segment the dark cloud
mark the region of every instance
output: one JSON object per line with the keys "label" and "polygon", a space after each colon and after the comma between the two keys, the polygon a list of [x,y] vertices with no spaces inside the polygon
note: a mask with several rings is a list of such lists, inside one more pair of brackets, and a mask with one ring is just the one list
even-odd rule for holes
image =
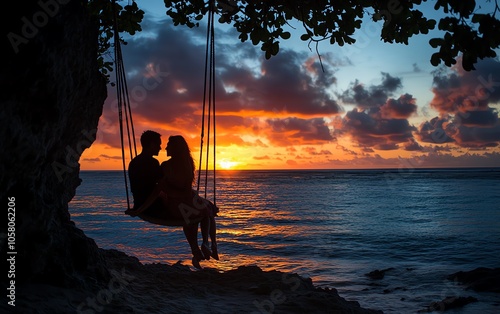
{"label": "dark cloud", "polygon": [[496,147],[500,141],[500,121],[498,118],[498,113],[494,110],[489,110],[485,111],[475,111],[462,114],[458,114],[454,117],[449,115],[442,117],[436,117],[421,124],[418,129],[415,135],[420,141],[437,144],[443,144],[452,142],[462,147],[473,148],[479,148]]}
{"label": "dark cloud", "polygon": [[413,138],[412,132],[417,129],[410,125],[407,119],[383,119],[379,112],[371,113],[354,109],[345,115],[340,133],[349,136],[361,146],[371,147],[382,150],[390,150],[399,148],[399,143],[405,143]]}
{"label": "dark cloud", "polygon": [[328,142],[334,140],[334,138],[331,131],[323,118],[302,119],[300,118],[290,117],[292,118],[280,119],[269,119],[266,121],[270,129],[270,134],[266,134],[270,140],[277,145],[284,146],[298,144],[318,144]]}
{"label": "dark cloud", "polygon": [[[481,111],[487,109],[489,105],[500,102],[500,61],[493,59],[485,59],[478,61],[475,71],[465,71],[458,65],[453,67],[451,71],[438,71],[434,73],[433,84],[433,89],[434,97],[430,104],[434,108],[443,114],[454,114],[459,112],[476,111]],[[461,62],[456,63],[461,65]]]}
{"label": "dark cloud", "polygon": [[417,108],[416,101],[412,96],[413,95],[405,94],[396,99],[391,99],[393,98],[388,99],[386,103],[380,107],[381,114],[382,118],[389,119],[405,119],[409,117],[417,112]]}
{"label": "dark cloud", "polygon": [[463,125],[453,125],[454,127],[447,131],[459,146],[464,147],[478,148],[497,147],[500,141],[500,123],[497,122],[494,126],[486,128],[484,127],[467,127]]}
{"label": "dark cloud", "polygon": [[382,106],[395,91],[402,86],[401,79],[396,77],[394,77],[387,73],[382,73],[382,80],[381,84],[368,87],[365,86],[357,80],[351,84],[351,88],[338,96],[343,102],[356,105],[358,108],[365,109]]}
{"label": "dark cloud", "polygon": [[409,141],[404,145],[404,149],[408,151],[421,151],[425,149],[414,139],[409,139]]}
{"label": "dark cloud", "polygon": [[308,59],[305,63],[305,68],[307,72],[311,74],[314,80],[314,84],[318,86],[322,86],[326,88],[332,85],[337,83],[337,79],[334,74],[336,73],[329,67],[325,71],[325,64],[331,64],[335,62],[331,59],[333,58],[331,54],[327,54],[322,57],[321,63],[317,56]]}
{"label": "dark cloud", "polygon": [[498,113],[495,109],[489,108],[485,110],[472,111],[468,111],[463,113],[459,113],[455,115],[455,123],[468,127],[495,127],[498,123]]}
{"label": "dark cloud", "polygon": [[411,150],[415,149],[415,146],[407,143],[413,143],[414,140],[412,132],[417,129],[410,125],[407,119],[417,112],[416,99],[407,93],[402,95],[397,99],[391,98],[396,90],[402,86],[401,78],[394,77],[387,73],[382,73],[382,79],[380,84],[367,87],[357,81],[352,84],[350,88],[339,96],[344,102],[353,104],[357,107],[345,115],[340,124],[335,123],[336,134],[346,135],[351,137],[365,152],[372,153],[372,148],[382,150],[393,150],[401,148],[400,144],[405,144],[405,148]]}
{"label": "dark cloud", "polygon": [[415,137],[419,140],[423,142],[439,144],[449,143],[455,141],[445,132],[446,125],[448,125],[450,121],[450,116],[446,116],[442,117],[436,117],[428,121],[423,122],[418,128],[417,132],[415,132]]}
{"label": "dark cloud", "polygon": [[[308,115],[334,115],[343,111],[337,102],[326,92],[326,88],[336,83],[336,79],[333,75],[333,70],[329,68],[327,72],[318,71],[318,61],[305,60],[303,55],[290,50],[284,50],[270,60],[258,59],[257,68],[251,70],[236,62],[230,63],[225,62],[221,65],[224,69],[221,73],[222,84],[229,90],[234,90],[230,95],[232,101],[225,102],[222,109],[226,111],[237,111],[284,112],[291,114]],[[252,48],[242,47],[243,50]]]}
{"label": "dark cloud", "polygon": [[341,145],[337,144],[336,148],[341,150],[345,153],[349,155],[353,155],[354,156],[358,155],[358,153],[345,147]]}
{"label": "dark cloud", "polygon": [[497,147],[500,141],[500,124],[497,110],[490,106],[497,106],[500,101],[500,62],[496,59],[485,59],[478,62],[475,71],[465,71],[458,65],[448,71],[440,70],[434,73],[433,88],[434,97],[429,104],[440,113],[440,117],[433,118],[432,120],[421,125],[416,135],[420,140],[439,144],[453,142],[459,146],[470,148],[478,148]]}

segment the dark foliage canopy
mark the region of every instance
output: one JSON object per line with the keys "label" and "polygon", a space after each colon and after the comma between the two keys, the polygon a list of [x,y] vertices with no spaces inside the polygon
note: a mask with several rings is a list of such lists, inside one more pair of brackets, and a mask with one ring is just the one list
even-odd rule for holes
{"label": "dark foliage canopy", "polygon": [[[498,48],[500,41],[500,22],[496,16],[499,10],[497,0],[485,0],[482,5],[492,9],[489,13],[477,13],[483,8],[474,0],[433,0],[435,12],[422,12],[420,7],[426,0],[281,0],[247,1],[223,0],[214,1],[192,0],[164,0],[167,15],[171,17],[175,25],[186,25],[194,28],[211,7],[209,1],[218,14],[220,23],[231,24],[239,34],[239,38],[242,42],[249,40],[255,45],[260,45],[267,59],[278,53],[280,40],[285,40],[291,37],[289,22],[293,20],[300,21],[303,27],[302,40],[314,43],[325,41],[341,46],[355,42],[353,36],[357,30],[362,28],[363,18],[368,17],[383,24],[380,37],[384,42],[408,44],[408,39],[414,35],[425,34],[437,27],[443,33],[442,37],[432,38],[428,43],[437,50],[432,54],[430,61],[435,67],[442,62],[448,67],[454,64],[461,55],[463,68],[471,71],[478,59],[496,57],[494,49]],[[439,13],[442,17],[437,21],[424,14]]]}
{"label": "dark foliage canopy", "polygon": [[[408,39],[415,35],[426,34],[437,28],[442,36],[430,39],[429,44],[436,50],[429,59],[432,65],[437,66],[441,63],[451,67],[461,57],[464,70],[472,70],[479,59],[496,57],[496,50],[500,44],[500,22],[496,15],[500,10],[497,0],[484,0],[478,3],[474,0],[434,0],[433,12],[422,12],[422,6],[427,0],[261,0],[247,1],[225,0],[164,0],[167,15],[172,18],[175,25],[184,25],[195,28],[211,8],[216,11],[220,23],[232,25],[239,34],[239,39],[243,42],[250,40],[254,45],[260,45],[267,59],[279,53],[280,41],[290,39],[291,20],[299,21],[303,32],[300,38],[312,45],[324,41],[341,46],[355,43],[354,33],[363,27],[363,22],[368,18],[381,24],[380,40],[389,43],[408,44]],[[135,2],[123,6],[113,1],[89,0],[89,8],[100,24],[100,53],[104,54],[110,47],[110,40],[113,36],[113,16],[117,13],[118,20],[117,27],[120,32],[126,32],[132,35],[141,29],[140,24],[144,15]],[[105,73],[112,68],[100,55],[100,61]],[[429,16],[441,16],[438,20]]]}

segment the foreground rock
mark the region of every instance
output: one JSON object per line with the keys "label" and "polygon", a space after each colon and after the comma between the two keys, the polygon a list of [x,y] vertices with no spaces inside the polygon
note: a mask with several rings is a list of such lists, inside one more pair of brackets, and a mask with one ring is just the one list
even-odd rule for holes
{"label": "foreground rock", "polygon": [[21,313],[200,313],[374,313],[382,313],[382,311],[362,309],[357,302],[347,301],[339,296],[335,289],[324,289],[314,287],[311,281],[294,274],[275,271],[266,272],[255,266],[240,267],[223,273],[213,269],[207,269],[200,271],[193,271],[187,266],[179,263],[174,265],[156,264],[143,265],[137,259],[115,250],[101,251],[106,258],[111,278],[105,285],[97,286],[91,291],[85,290],[56,288],[51,286],[31,285],[18,290],[18,303],[15,308]]}
{"label": "foreground rock", "polygon": [[433,302],[428,306],[424,309],[418,311],[418,313],[435,312],[433,311],[440,312],[463,307],[468,304],[473,303],[479,301],[475,298],[470,296],[468,297],[447,297],[441,301],[437,302]]}
{"label": "foreground rock", "polygon": [[500,268],[493,268],[495,269],[480,267],[482,268],[477,268],[471,271],[461,271],[450,275],[446,278],[464,284],[466,287],[466,289],[470,289],[481,292],[487,291],[500,293]]}
{"label": "foreground rock", "polygon": [[[40,282],[70,286],[81,283],[82,279],[90,276],[104,280],[108,278],[96,244],[70,221],[68,205],[80,183],[78,161],[82,152],[94,142],[98,123],[106,95],[106,79],[99,73],[97,59],[97,25],[88,14],[84,1],[49,1],[27,0],[10,2],[8,9],[2,10],[1,17],[2,50],[5,59],[0,70],[0,85],[2,89],[0,100],[0,198],[6,207],[8,198],[15,209],[15,218],[12,227],[15,232],[15,245],[8,249],[16,253],[16,284],[23,282]],[[5,258],[6,246],[7,222],[0,225],[0,255]],[[6,275],[0,279],[2,283],[8,279]]]}

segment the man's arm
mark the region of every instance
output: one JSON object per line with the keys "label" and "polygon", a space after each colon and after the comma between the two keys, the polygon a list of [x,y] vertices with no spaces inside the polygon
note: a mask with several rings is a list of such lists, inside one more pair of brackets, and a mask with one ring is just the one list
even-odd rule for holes
{"label": "man's arm", "polygon": [[132,216],[134,216],[132,217],[139,215],[152,205],[156,199],[160,196],[161,196],[166,199],[166,195],[163,191],[165,187],[166,183],[164,178],[162,178],[156,185],[154,189],[147,199],[146,200],[139,208],[135,210],[131,209],[127,209],[124,213]]}

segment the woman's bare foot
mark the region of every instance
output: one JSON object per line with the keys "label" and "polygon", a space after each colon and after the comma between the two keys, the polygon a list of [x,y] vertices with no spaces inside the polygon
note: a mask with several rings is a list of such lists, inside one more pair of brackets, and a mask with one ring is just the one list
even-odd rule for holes
{"label": "woman's bare foot", "polygon": [[211,249],[212,249],[212,253],[211,255],[215,260],[219,260],[219,257],[217,248],[217,244],[215,243],[213,243]]}
{"label": "woman's bare foot", "polygon": [[200,261],[204,259],[204,257],[201,251],[197,251],[199,252],[193,253],[192,264],[194,267],[200,270],[204,269],[203,268],[200,264]]}
{"label": "woman's bare foot", "polygon": [[201,247],[201,251],[202,251],[204,256],[206,260],[209,260],[211,255],[212,255],[212,253],[209,248],[208,243],[203,243]]}

